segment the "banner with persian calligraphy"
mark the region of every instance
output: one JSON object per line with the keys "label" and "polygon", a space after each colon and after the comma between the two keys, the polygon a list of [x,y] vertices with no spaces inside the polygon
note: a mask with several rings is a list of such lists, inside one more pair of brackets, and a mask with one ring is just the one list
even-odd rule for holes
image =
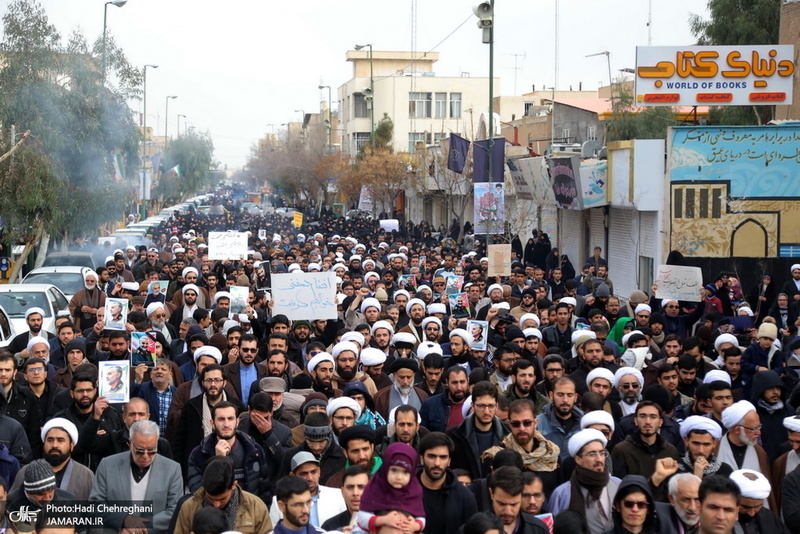
{"label": "banner with persian calligraphy", "polygon": [[689,267],[670,265],[659,265],[658,267],[655,284],[657,284],[656,299],[673,299],[681,301],[700,302],[702,298],[700,294],[700,289],[703,288],[702,271],[700,267]]}
{"label": "banner with persian calligraphy", "polygon": [[636,47],[636,105],[645,106],[726,106],[791,104],[793,95],[794,45],[744,45],[736,46]]}

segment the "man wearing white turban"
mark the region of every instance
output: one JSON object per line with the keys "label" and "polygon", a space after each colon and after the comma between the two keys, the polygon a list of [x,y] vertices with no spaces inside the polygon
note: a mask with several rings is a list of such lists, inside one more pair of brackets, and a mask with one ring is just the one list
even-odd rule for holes
{"label": "man wearing white turban", "polygon": [[[767,453],[758,443],[761,433],[761,421],[754,405],[747,401],[742,400],[725,409],[722,414],[722,422],[729,432],[721,439],[718,449],[718,455],[721,461],[725,462],[735,469],[749,469],[761,471],[771,482],[771,469]],[[770,496],[770,509],[776,509],[774,498]]]}
{"label": "man wearing white turban", "polygon": [[730,465],[720,460],[714,453],[722,436],[722,430],[719,424],[708,417],[694,415],[686,418],[680,425],[681,435],[684,440],[686,451],[678,462],[678,471],[682,473],[691,473],[701,479],[707,475],[718,475],[727,476],[734,470]]}
{"label": "man wearing white turban", "polygon": [[773,465],[773,490],[779,505],[782,507],[782,487],[784,478],[794,472],[800,463],[800,416],[788,416],[783,421],[783,425],[788,434],[788,439],[791,449],[777,458]]}
{"label": "man wearing white turban", "polygon": [[764,475],[757,471],[744,469],[733,472],[730,477],[739,487],[741,491],[741,498],[739,504],[738,522],[745,534],[756,533],[784,533],[786,530],[783,523],[777,514],[766,507],[766,499],[770,496],[772,489],[770,483]]}

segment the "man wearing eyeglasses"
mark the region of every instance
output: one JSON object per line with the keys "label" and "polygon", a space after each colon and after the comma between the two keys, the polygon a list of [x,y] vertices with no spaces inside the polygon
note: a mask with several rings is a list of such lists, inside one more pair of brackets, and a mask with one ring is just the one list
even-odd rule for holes
{"label": "man wearing eyeglasses", "polygon": [[133,514],[117,513],[103,513],[104,525],[117,531],[124,531],[130,534],[150,534],[167,532],[178,501],[183,493],[183,484],[180,467],[177,463],[157,453],[157,444],[160,436],[157,423],[147,420],[141,420],[131,425],[129,450],[103,459],[97,469],[96,481],[89,498],[91,502],[106,503],[137,501],[142,504],[152,505],[153,511],[152,521]]}
{"label": "man wearing eyeglasses", "polygon": [[487,477],[491,471],[492,456],[481,456],[490,449],[501,446],[509,431],[496,415],[497,410],[499,391],[495,385],[487,381],[476,383],[472,391],[472,405],[473,413],[469,415],[457,426],[446,431],[456,445],[454,453],[451,459],[451,468],[460,468],[468,471],[473,480]]}
{"label": "man wearing eyeglasses", "polygon": [[[735,469],[751,469],[763,473],[772,484],[770,461],[765,450],[758,442],[761,437],[762,425],[759,415],[754,405],[747,401],[742,400],[725,409],[722,414],[723,425],[729,430],[720,441],[718,449],[718,458]],[[770,509],[776,510],[775,496],[771,494],[769,498]]]}
{"label": "man wearing eyeglasses", "polygon": [[568,454],[575,459],[576,466],[570,480],[557,487],[551,496],[550,503],[550,511],[555,515],[564,510],[573,510],[586,517],[590,534],[602,534],[614,528],[612,513],[612,504],[621,480],[611,475],[606,464],[606,450],[607,440],[601,432],[595,429],[587,428],[577,433],[570,438],[568,445]]}
{"label": "man wearing eyeglasses", "polygon": [[257,382],[262,378],[268,375],[268,371],[265,366],[256,364],[255,360],[259,350],[257,338],[251,334],[243,334],[239,340],[239,356],[237,361],[228,364],[224,367],[226,380],[232,386],[242,403],[246,405],[248,401],[252,384]]}
{"label": "man wearing eyeglasses", "polygon": [[225,389],[224,368],[217,364],[211,364],[204,367],[198,378],[201,385],[202,393],[188,400],[183,408],[174,438],[174,457],[185,467],[192,449],[205,437],[213,432],[211,409],[222,401],[231,401],[236,407],[240,414],[244,407],[234,394],[228,394]]}
{"label": "man wearing eyeglasses", "polygon": [[650,305],[653,312],[663,311],[664,327],[664,335],[676,334],[681,339],[686,339],[689,335],[691,328],[702,316],[704,312],[704,306],[696,306],[694,310],[689,313],[681,314],[680,306],[678,301],[674,299],[665,299],[658,301],[655,296],[659,285],[654,283],[651,289],[651,296]]}
{"label": "man wearing eyeglasses", "polygon": [[152,330],[162,333],[166,339],[167,343],[170,344],[174,340],[179,338],[178,332],[173,325],[169,324],[166,320],[167,315],[165,306],[161,303],[153,302],[146,307],[146,314],[150,322]]}

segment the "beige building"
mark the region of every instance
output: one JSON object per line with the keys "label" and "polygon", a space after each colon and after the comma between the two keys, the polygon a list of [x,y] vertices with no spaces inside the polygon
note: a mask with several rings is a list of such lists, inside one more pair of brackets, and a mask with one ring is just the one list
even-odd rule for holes
{"label": "beige building", "polygon": [[[795,53],[794,62],[797,66],[800,61],[800,1],[796,0],[784,0],[781,10],[779,41],[780,44],[795,45],[794,55]],[[793,104],[785,106],[776,106],[776,111],[775,118],[779,120],[800,119],[800,74],[796,68],[793,77]]]}
{"label": "beige building", "polygon": [[[371,130],[371,106],[374,105],[374,120],[376,125],[386,113],[394,123],[393,149],[398,152],[414,152],[418,143],[434,144],[454,132],[473,140],[481,113],[487,113],[489,104],[488,78],[473,78],[465,74],[457,77],[437,76],[433,66],[439,58],[439,53],[417,53],[416,57],[410,52],[373,51],[370,62],[370,51],[366,49],[347,51],[346,60],[353,63],[353,77],[337,89],[337,95],[342,132],[342,152],[355,154],[362,145],[369,143]],[[494,94],[501,94],[500,78],[494,78]],[[374,91],[372,100],[368,99],[371,78]]]}

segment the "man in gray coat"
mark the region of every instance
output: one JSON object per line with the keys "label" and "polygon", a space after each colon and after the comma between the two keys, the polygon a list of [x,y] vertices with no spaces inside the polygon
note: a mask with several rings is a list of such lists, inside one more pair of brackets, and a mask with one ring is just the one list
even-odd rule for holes
{"label": "man in gray coat", "polygon": [[98,467],[96,474],[96,483],[88,500],[95,502],[110,503],[125,501],[137,501],[143,505],[152,505],[153,516],[151,520],[124,512],[104,514],[104,526],[117,531],[124,529],[137,534],[166,533],[179,499],[183,493],[183,485],[180,464],[156,453],[159,436],[159,427],[154,421],[142,420],[134,423],[130,428],[130,450],[104,458]]}

